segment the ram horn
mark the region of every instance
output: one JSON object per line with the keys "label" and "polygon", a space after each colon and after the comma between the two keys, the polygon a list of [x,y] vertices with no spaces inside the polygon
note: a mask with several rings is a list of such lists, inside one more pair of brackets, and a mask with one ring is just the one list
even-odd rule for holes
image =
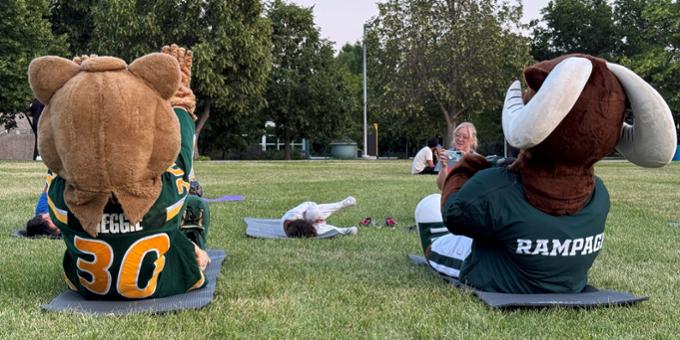
{"label": "ram horn", "polygon": [[656,90],[636,74],[625,67],[617,64],[607,63],[609,70],[616,76],[623,87],[630,103],[634,119],[634,125],[623,123],[622,135],[616,148],[626,159],[637,165],[644,167],[662,167],[671,161],[676,149],[677,137],[674,123],[671,112],[666,102]]}
{"label": "ram horn", "polygon": [[521,84],[517,80],[511,85],[506,94],[504,108],[502,114],[502,125],[505,137],[511,146],[521,149],[528,149],[540,143],[548,137],[557,127],[576,103],[590,76],[593,67],[591,61],[585,58],[573,57],[562,61],[550,72],[537,93],[525,107],[522,98]]}

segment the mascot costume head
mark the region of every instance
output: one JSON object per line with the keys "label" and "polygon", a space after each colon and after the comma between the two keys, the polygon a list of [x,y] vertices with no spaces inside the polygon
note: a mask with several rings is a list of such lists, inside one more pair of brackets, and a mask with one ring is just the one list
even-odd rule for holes
{"label": "mascot costume head", "polygon": [[66,181],[64,199],[70,211],[79,219],[84,230],[93,237],[97,235],[97,226],[108,200],[113,200],[120,204],[126,216],[133,224],[139,222],[158,197],[161,189],[160,176],[176,159],[180,149],[180,136],[178,120],[172,109],[170,100],[179,88],[182,77],[178,61],[169,54],[155,53],[140,57],[128,66],[123,60],[112,57],[93,57],[77,62],[58,57],[50,56],[34,59],[29,68],[29,81],[34,94],[41,102],[46,103],[39,128],[39,150],[47,167]]}
{"label": "mascot costume head", "polygon": [[[610,63],[598,58],[584,55],[569,55],[536,64],[525,70],[525,78],[528,85],[527,91],[522,95],[519,82],[513,83],[506,96],[502,119],[504,134],[510,145],[519,148],[521,152],[518,159],[510,168],[520,173],[527,198],[531,204],[540,210],[553,215],[570,215],[580,210],[591,195],[594,186],[593,175],[593,164],[616,150],[628,160],[643,167],[659,167],[669,163],[674,154],[676,145],[676,133],[670,109],[660,95],[648,84],[633,72],[622,66]],[[624,117],[629,107],[634,118],[634,125],[624,124]]]}
{"label": "mascot costume head", "polygon": [[[594,184],[594,163],[616,150],[628,160],[642,167],[659,167],[669,163],[673,157],[677,143],[676,131],[671,112],[663,98],[646,82],[627,68],[587,55],[573,54],[538,63],[524,70],[528,89],[523,93],[519,81],[515,81],[507,91],[502,118],[504,135],[509,144],[521,150],[518,158],[509,168],[520,176],[527,200],[536,208],[548,214],[557,216],[574,214],[583,207],[593,192]],[[468,155],[451,170],[443,189],[442,203],[460,188],[477,171],[491,166],[482,156]],[[629,111],[635,123],[630,125],[623,121]]]}

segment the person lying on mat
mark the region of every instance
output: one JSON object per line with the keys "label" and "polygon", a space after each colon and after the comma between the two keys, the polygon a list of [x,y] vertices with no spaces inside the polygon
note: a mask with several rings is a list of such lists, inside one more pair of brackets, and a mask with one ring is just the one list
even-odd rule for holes
{"label": "person lying on mat", "polygon": [[47,197],[47,185],[46,185],[39,198],[36,204],[34,217],[27,221],[24,235],[27,237],[43,237],[58,238],[61,236],[61,232],[57,226],[52,221],[49,215],[49,211]]}
{"label": "person lying on mat", "polygon": [[450,155],[448,150],[439,150],[440,159],[439,163],[441,167],[438,173],[436,180],[437,187],[441,190],[445,180],[450,171],[451,166],[456,163],[450,164],[450,163],[459,161],[466,153],[475,153],[478,144],[476,127],[471,123],[467,122],[463,122],[454,129],[454,149]]}
{"label": "person lying on mat", "polygon": [[49,181],[48,202],[51,219],[62,232],[66,247],[63,263],[64,277],[69,288],[88,299],[125,300],[162,297],[179,294],[203,287],[207,282],[204,271],[211,260],[204,249],[209,223],[208,207],[202,200],[190,194],[189,176],[192,166],[195,98],[190,88],[192,53],[172,44],[163,48],[163,53],[155,53],[140,57],[129,65],[120,59],[112,57],[77,58],[73,61],[53,56],[37,58],[29,65],[29,82],[36,97],[47,104],[40,121],[39,148],[44,162],[54,175]]}
{"label": "person lying on mat", "polygon": [[288,237],[314,237],[325,233],[333,229],[345,235],[356,234],[358,231],[357,227],[341,228],[327,224],[326,219],[333,213],[342,209],[356,205],[356,200],[354,197],[350,196],[342,201],[334,203],[324,204],[319,204],[310,201],[304,202],[292,209],[286,212],[281,219],[281,226]]}

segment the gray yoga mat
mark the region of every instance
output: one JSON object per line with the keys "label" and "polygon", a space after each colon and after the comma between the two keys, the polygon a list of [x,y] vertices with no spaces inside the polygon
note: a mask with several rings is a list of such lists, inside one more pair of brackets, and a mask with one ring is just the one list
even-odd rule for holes
{"label": "gray yoga mat", "polygon": [[[621,292],[609,290],[600,290],[591,286],[587,286],[582,293],[562,294],[514,294],[487,292],[477,290],[462,283],[457,279],[441,275],[432,269],[432,272],[441,277],[458,288],[462,288],[470,292],[492,308],[506,309],[523,308],[557,307],[568,308],[584,308],[607,307],[633,304],[637,302],[648,300],[648,297],[638,297],[626,292]],[[409,255],[410,260],[415,264],[429,266],[425,258],[421,256]]]}
{"label": "gray yoga mat", "polygon": [[[281,227],[281,219],[264,219],[248,217],[244,219],[247,226],[246,230],[246,234],[251,237],[269,239],[289,239]],[[320,239],[331,238],[341,234],[341,233],[336,230],[331,230],[323,234],[318,235],[312,239]]]}
{"label": "gray yoga mat", "polygon": [[77,293],[70,290],[63,292],[47,304],[41,305],[44,310],[55,312],[74,312],[84,314],[113,315],[121,315],[137,313],[161,313],[180,310],[201,308],[209,304],[212,300],[215,291],[217,278],[220,272],[222,263],[227,256],[224,250],[208,250],[211,261],[204,273],[208,282],[205,287],[182,294],[160,298],[129,301],[119,301],[87,300]]}

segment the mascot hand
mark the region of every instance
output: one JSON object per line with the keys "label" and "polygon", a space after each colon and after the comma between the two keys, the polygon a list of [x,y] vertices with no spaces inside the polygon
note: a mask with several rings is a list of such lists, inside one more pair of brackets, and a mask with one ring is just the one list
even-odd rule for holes
{"label": "mascot hand", "polygon": [[467,181],[471,177],[478,171],[491,167],[491,163],[484,157],[480,155],[471,153],[467,153],[456,165],[452,167],[444,183],[442,191],[442,202],[446,202],[449,196],[458,192]]}
{"label": "mascot hand", "polygon": [[179,88],[170,101],[173,107],[177,106],[186,109],[194,121],[198,119],[197,118],[194,113],[196,105],[196,101],[195,96],[190,87],[192,71],[193,56],[192,51],[181,48],[175,44],[162,47],[162,53],[170,55],[176,59],[180,65],[181,77],[181,83]]}

